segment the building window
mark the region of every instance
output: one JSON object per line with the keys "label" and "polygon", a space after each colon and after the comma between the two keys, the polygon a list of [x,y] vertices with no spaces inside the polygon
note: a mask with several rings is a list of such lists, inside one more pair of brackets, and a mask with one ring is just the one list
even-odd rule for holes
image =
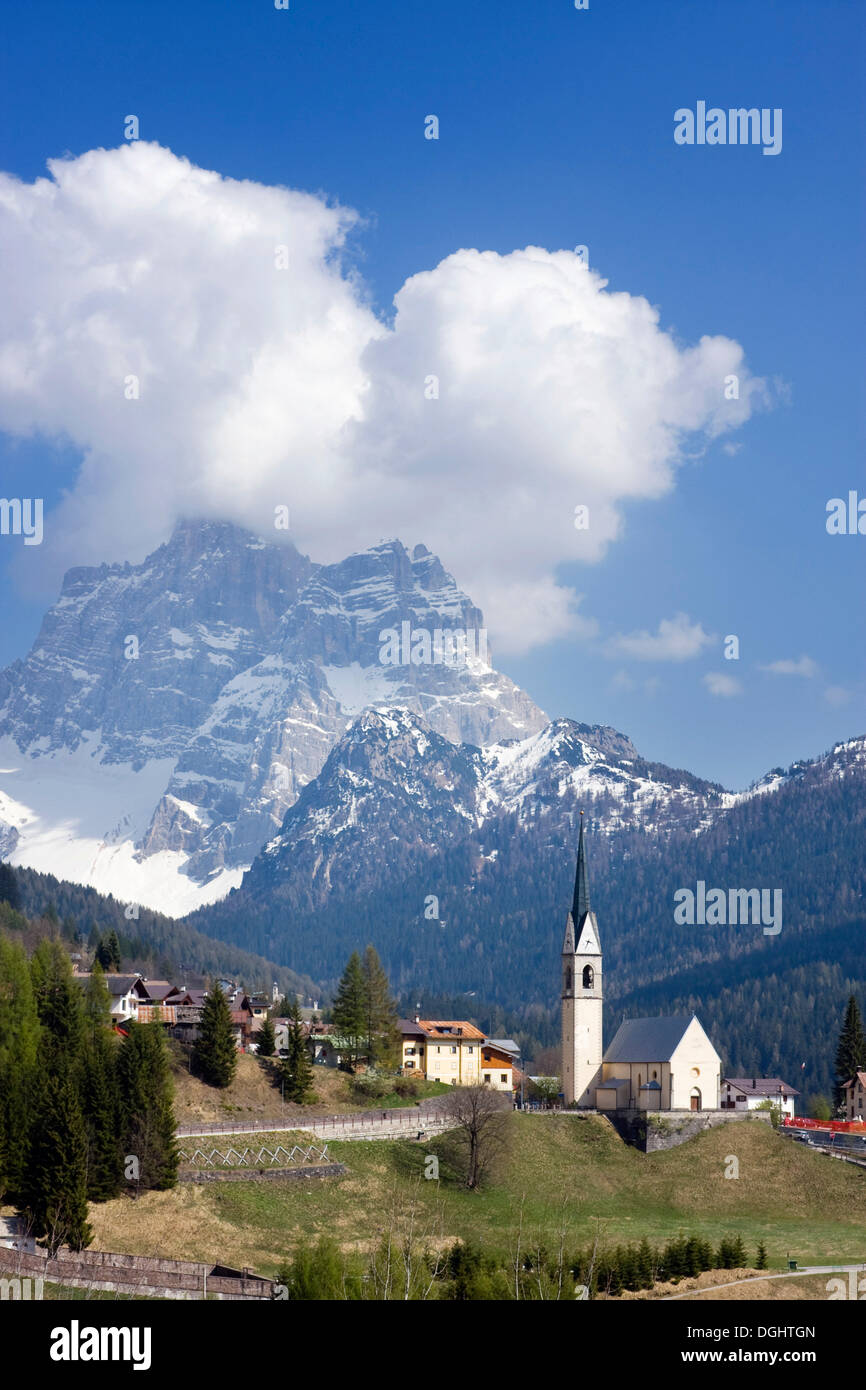
{"label": "building window", "polygon": [[485,1084],[489,1084],[491,1079],[490,1073],[484,1073],[483,1079]]}
{"label": "building window", "polygon": [[591,965],[585,965],[582,978],[583,988],[588,989],[592,988],[594,984],[594,972]]}
{"label": "building window", "polygon": [[567,967],[565,974],[565,988],[566,992],[570,992],[572,987],[572,971],[570,967]]}
{"label": "building window", "polygon": [[452,1046],[450,1050],[452,1054],[456,1054],[458,1050],[456,1046]]}
{"label": "building window", "polygon": [[508,1075],[504,1073],[500,1075],[500,1079],[501,1083],[507,1083],[508,1079]]}

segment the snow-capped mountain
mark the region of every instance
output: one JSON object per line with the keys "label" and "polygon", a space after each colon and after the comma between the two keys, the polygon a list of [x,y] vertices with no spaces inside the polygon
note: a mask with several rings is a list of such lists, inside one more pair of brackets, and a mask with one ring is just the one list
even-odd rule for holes
{"label": "snow-capped mountain", "polygon": [[[217,939],[257,951],[333,984],[359,942],[373,941],[394,983],[409,998],[473,996],[535,1018],[550,1019],[564,911],[573,883],[578,814],[584,811],[591,839],[591,885],[603,932],[609,1008],[696,1010],[720,1020],[736,1045],[780,1048],[779,1000],[810,1028],[815,997],[828,1019],[861,974],[866,902],[866,736],[848,740],[818,759],[769,774],[746,793],[732,794],[683,772],[648,763],[616,731],[559,719],[536,734],[479,748],[442,739],[413,712],[379,705],[362,713],[333,747],[317,779],[305,788],[234,893],[194,914],[189,924]],[[699,881],[728,888],[770,888],[784,895],[784,928],[779,936],[764,935],[760,922],[699,926],[677,920],[677,891]],[[776,1012],[762,1025],[769,1000]]]}
{"label": "snow-capped mountain", "polygon": [[414,866],[462,842],[472,842],[480,859],[486,830],[512,814],[519,824],[547,822],[552,832],[572,833],[576,812],[585,807],[606,833],[642,828],[659,836],[673,827],[699,829],[736,802],[734,794],[682,772],[645,762],[625,736],[606,726],[589,726],[561,718],[522,740],[510,739],[481,748],[447,741],[408,708],[372,707],[359,716],[332,749],[317,779],[306,787],[244,879],[244,888],[255,898],[287,882],[302,888],[307,901],[324,901],[335,888],[345,892],[370,881],[373,866],[407,852]]}
{"label": "snow-capped mountain", "polygon": [[[276,544],[224,523],[188,522],[140,565],[107,565],[70,571],[29,655],[0,673],[0,852],[19,862],[173,914],[216,899],[235,885],[356,714],[372,703],[408,707],[447,740],[483,745],[505,738],[524,738],[544,728],[545,717],[532,700],[486,662],[480,641],[448,661],[448,645],[413,662],[410,640],[417,633],[480,632],[483,616],[430,552],[418,545],[411,556],[399,541],[384,542],[334,565],[316,565],[289,544]],[[383,630],[400,633],[395,665],[381,662]]]}

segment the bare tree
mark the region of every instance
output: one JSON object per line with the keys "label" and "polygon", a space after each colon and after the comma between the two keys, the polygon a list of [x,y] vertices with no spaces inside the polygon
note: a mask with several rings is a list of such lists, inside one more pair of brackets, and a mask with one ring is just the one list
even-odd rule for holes
{"label": "bare tree", "polygon": [[372,1252],[364,1282],[370,1287],[369,1296],[378,1300],[422,1301],[429,1298],[443,1265],[442,1245],[444,1228],[444,1209],[441,1200],[432,1206],[421,1197],[420,1178],[407,1193],[394,1187],[387,1202],[387,1225],[382,1229],[379,1243]]}
{"label": "bare tree", "polygon": [[504,1146],[507,1130],[507,1116],[511,1110],[510,1098],[484,1085],[456,1087],[444,1104],[444,1113],[455,1122],[467,1152],[467,1167],[466,1186],[471,1190],[475,1190],[494,1158]]}

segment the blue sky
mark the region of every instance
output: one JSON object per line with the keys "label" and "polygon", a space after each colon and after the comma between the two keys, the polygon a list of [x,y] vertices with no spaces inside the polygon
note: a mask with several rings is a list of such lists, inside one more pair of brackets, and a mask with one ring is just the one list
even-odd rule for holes
{"label": "blue sky", "polygon": [[[45,175],[46,159],[122,144],[124,115],[138,113],[142,136],[225,176],[320,193],[358,210],[365,222],[351,234],[350,259],[383,319],[403,281],[464,247],[507,253],[529,245],[555,250],[583,245],[612,291],[645,296],[681,346],[721,333],[742,345],[750,371],[772,385],[773,403],[679,469],[663,497],[622,502],[622,532],[596,563],[560,563],[557,576],[584,596],[580,609],[598,621],[596,640],[566,636],[498,663],[551,713],[621,727],[646,755],[734,786],[866,729],[864,587],[866,536],[827,536],[826,500],[866,486],[863,452],[863,7],[855,2],[593,0],[579,13],[568,0],[348,4],[293,0],[285,13],[262,0],[123,6],[82,2],[19,6],[5,16],[0,95],[0,168],[27,182]],[[672,113],[701,99],[711,105],[783,108],[783,150],[774,158],[753,147],[677,147]],[[73,442],[0,435],[3,496],[44,496],[48,510],[76,480],[82,452]],[[681,612],[715,639],[689,660],[637,660],[605,649],[612,635],[652,631]],[[20,549],[5,577],[0,662],[25,654],[50,596],[25,579]],[[738,694],[712,694],[705,676],[734,678]],[[425,142],[420,131],[429,111],[440,116],[440,140]],[[778,674],[760,667],[803,659],[802,674]],[[722,659],[724,635],[740,638],[740,661]],[[23,560],[37,569],[35,547]]]}

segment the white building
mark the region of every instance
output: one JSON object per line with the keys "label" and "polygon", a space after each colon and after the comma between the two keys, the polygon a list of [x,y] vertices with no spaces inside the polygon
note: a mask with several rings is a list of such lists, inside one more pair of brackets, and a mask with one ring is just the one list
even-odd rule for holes
{"label": "white building", "polygon": [[795,1098],[801,1093],[778,1077],[762,1078],[741,1078],[727,1077],[722,1080],[721,1095],[721,1108],[741,1111],[758,1109],[768,1100],[781,1109],[783,1115],[795,1117]]}
{"label": "white building", "polygon": [[603,1008],[602,955],[597,921],[590,905],[582,812],[572,910],[568,914],[562,951],[561,1084],[565,1103],[602,1110],[719,1110],[721,1058],[695,1015],[624,1020],[606,1051],[603,1046],[602,1012]]}

